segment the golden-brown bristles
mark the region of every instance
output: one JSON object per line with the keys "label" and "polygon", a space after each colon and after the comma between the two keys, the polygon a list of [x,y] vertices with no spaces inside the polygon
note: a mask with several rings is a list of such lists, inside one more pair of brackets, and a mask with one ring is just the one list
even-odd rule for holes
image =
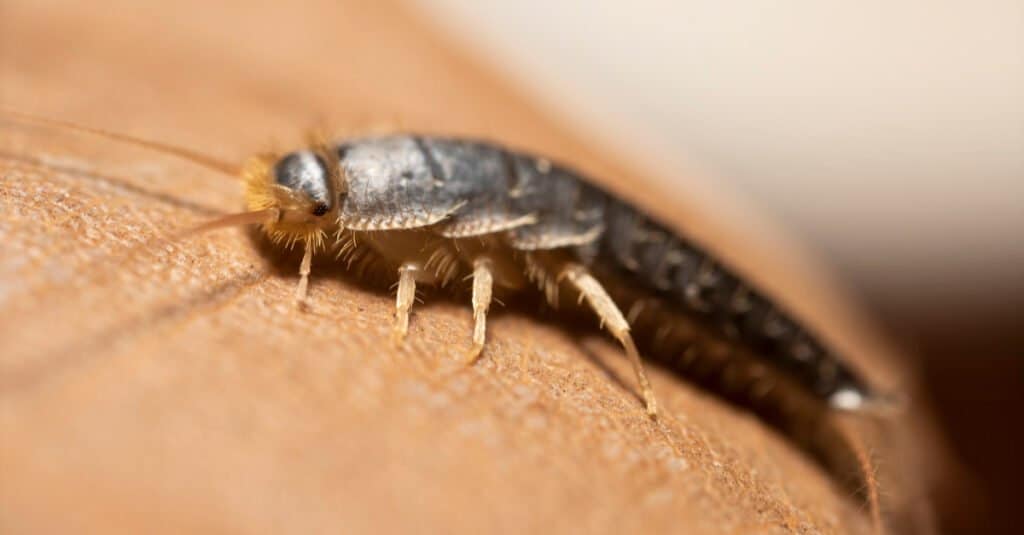
{"label": "golden-brown bristles", "polygon": [[273,208],[279,208],[279,200],[275,194],[271,175],[274,163],[279,158],[275,155],[267,153],[254,156],[246,161],[241,170],[241,178],[243,182],[245,202],[247,209],[251,211]]}
{"label": "golden-brown bristles", "polygon": [[[280,216],[272,220],[263,221],[262,228],[274,243],[280,243],[290,248],[300,242],[306,243],[315,250],[319,250],[325,245],[326,233],[318,222],[306,220],[305,215],[311,212],[312,204],[310,200],[299,194],[275,183],[273,179],[273,166],[279,158],[276,154],[265,153],[252,157],[242,166],[241,177],[243,182],[246,207],[249,211],[278,210]],[[291,218],[295,214],[302,214],[300,219]]]}

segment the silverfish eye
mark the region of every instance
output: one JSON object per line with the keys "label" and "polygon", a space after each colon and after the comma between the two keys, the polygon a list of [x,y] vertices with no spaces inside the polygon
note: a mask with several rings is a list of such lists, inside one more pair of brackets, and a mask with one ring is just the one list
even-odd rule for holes
{"label": "silverfish eye", "polygon": [[326,162],[319,156],[309,151],[301,151],[288,154],[279,160],[275,166],[274,173],[275,182],[280,185],[304,193],[313,203],[313,214],[320,217],[332,209],[333,199],[329,175],[326,168]]}

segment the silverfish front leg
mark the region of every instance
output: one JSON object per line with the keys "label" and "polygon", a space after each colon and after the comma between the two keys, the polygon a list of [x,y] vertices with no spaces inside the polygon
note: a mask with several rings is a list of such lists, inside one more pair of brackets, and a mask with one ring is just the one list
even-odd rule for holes
{"label": "silverfish front leg", "polygon": [[308,281],[311,270],[311,264],[314,245],[310,240],[305,240],[304,245],[304,254],[299,271],[300,279],[295,292],[296,306],[301,308],[307,305]]}

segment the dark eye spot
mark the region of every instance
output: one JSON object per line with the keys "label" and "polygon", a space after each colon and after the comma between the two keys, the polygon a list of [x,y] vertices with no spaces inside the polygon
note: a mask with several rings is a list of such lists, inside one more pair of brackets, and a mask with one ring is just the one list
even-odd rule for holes
{"label": "dark eye spot", "polygon": [[326,203],[317,203],[314,208],[313,213],[316,216],[322,216],[328,212],[329,208]]}

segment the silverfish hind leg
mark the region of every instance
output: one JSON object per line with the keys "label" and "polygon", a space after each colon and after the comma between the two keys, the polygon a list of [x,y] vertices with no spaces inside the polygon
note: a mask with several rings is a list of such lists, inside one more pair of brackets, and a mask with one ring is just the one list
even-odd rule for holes
{"label": "silverfish hind leg", "polygon": [[654,419],[657,415],[657,402],[637,349],[630,333],[630,326],[617,306],[599,282],[581,265],[574,263],[569,263],[563,267],[557,276],[557,280],[566,280],[581,292],[582,297],[586,300],[601,322],[622,345],[631,363],[638,382],[642,390],[642,395],[645,402],[647,414]]}

